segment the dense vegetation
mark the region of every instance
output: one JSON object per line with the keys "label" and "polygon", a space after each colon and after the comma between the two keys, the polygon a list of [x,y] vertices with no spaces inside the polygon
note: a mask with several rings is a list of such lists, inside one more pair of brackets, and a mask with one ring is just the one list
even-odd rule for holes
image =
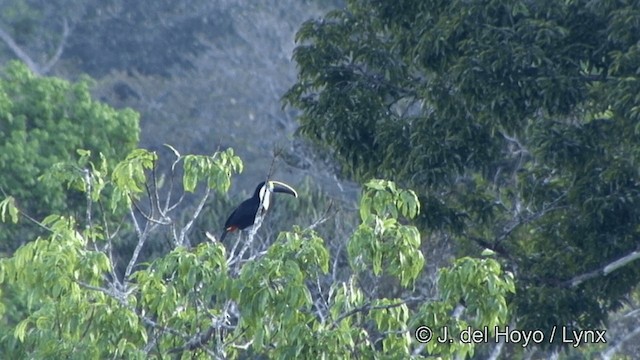
{"label": "dense vegetation", "polygon": [[[3,340],[3,354],[16,358],[92,358],[117,357],[132,358],[165,357],[172,354],[192,358],[233,358],[263,355],[276,358],[416,357],[426,346],[412,339],[414,330],[425,321],[435,327],[450,326],[454,335],[465,329],[468,322],[452,312],[462,298],[466,303],[474,326],[504,325],[507,319],[506,295],[513,290],[512,278],[491,258],[462,258],[442,270],[438,283],[440,294],[436,298],[414,286],[425,264],[420,248],[421,236],[416,228],[399,220],[414,218],[421,208],[414,192],[397,188],[393,182],[374,180],[367,184],[360,207],[361,224],[346,242],[351,274],[341,280],[322,238],[311,228],[294,227],[291,232],[281,233],[273,244],[263,248],[253,241],[263,219],[244,237],[226,247],[207,234],[210,242],[189,233],[208,196],[228,191],[231,174],[242,170],[242,161],[229,150],[208,156],[176,154],[175,166],[182,166],[184,190],[192,193],[199,184],[206,189],[192,217],[183,223],[173,216],[183,197],[172,196],[172,184],[163,187],[154,181],[155,153],[138,148],[110,171],[105,166],[88,162],[89,152],[83,152],[76,165],[84,167],[91,176],[53,176],[47,181],[84,184],[87,206],[98,206],[108,188],[113,192],[106,210],[131,209],[130,222],[138,241],[125,269],[115,267],[113,244],[121,234],[98,217],[83,219],[53,214],[39,223],[51,233],[20,248],[11,258],[0,260],[0,283],[13,287],[18,296],[27,298],[23,317],[12,332],[19,342]],[[366,275],[394,277],[412,296],[393,299],[369,290],[358,283]],[[171,233],[171,251],[147,264],[138,257],[145,242],[153,242],[159,231]],[[429,352],[443,354],[473,354],[474,344],[429,342],[426,347]],[[16,220],[17,211],[9,197],[0,204],[2,218]]]}
{"label": "dense vegetation", "polygon": [[[11,0],[0,3],[0,168],[0,355],[9,358],[430,358],[607,358],[621,351],[637,358],[638,347],[629,341],[640,333],[637,252],[639,215],[640,3],[636,1],[417,1],[284,1],[268,6],[253,2],[231,1],[156,2]],[[299,199],[276,197],[272,211],[251,230],[216,241],[226,214],[268,174],[296,186]],[[429,324],[437,337],[445,325],[453,339],[465,330],[489,326],[489,344],[418,342],[416,332]],[[551,328],[564,326],[570,330],[606,330],[606,344],[549,343]],[[545,344],[493,342],[492,326],[542,331]],[[338,8],[314,18],[320,6]],[[357,181],[363,190],[359,193],[346,180]],[[292,50],[297,68],[287,60]],[[7,62],[18,57],[25,65]],[[277,100],[284,94],[285,110]]]}
{"label": "dense vegetation", "polygon": [[[12,63],[4,69],[0,82],[0,166],[3,170],[0,174],[0,190],[6,196],[13,196],[27,215],[39,219],[51,213],[68,214],[84,214],[84,197],[73,191],[66,191],[62,184],[41,181],[41,177],[47,174],[52,165],[73,158],[79,148],[102,154],[109,166],[124,158],[137,144],[139,135],[138,114],[130,110],[116,110],[91,98],[88,80],[72,84],[62,79],[37,77],[22,64]],[[0,252],[12,252],[20,245],[38,236],[38,227],[26,223],[19,226],[4,225],[0,230]],[[82,172],[80,168],[69,167],[61,170],[67,172]],[[94,156],[93,161],[99,160]]]}
{"label": "dense vegetation", "polygon": [[[497,252],[504,266],[516,273],[517,293],[510,303],[517,327],[527,329],[548,329],[557,324],[579,329],[603,328],[609,312],[618,308],[640,280],[640,270],[635,261],[640,218],[639,138],[640,102],[640,4],[636,1],[431,1],[353,1],[347,7],[302,25],[294,57],[299,67],[299,79],[285,96],[288,103],[302,110],[300,132],[321,146],[331,149],[346,175],[362,181],[372,177],[383,177],[417,190],[424,210],[417,224],[423,232],[458,243],[461,254],[477,254],[485,247]],[[619,259],[625,264],[612,273],[605,267]]]}

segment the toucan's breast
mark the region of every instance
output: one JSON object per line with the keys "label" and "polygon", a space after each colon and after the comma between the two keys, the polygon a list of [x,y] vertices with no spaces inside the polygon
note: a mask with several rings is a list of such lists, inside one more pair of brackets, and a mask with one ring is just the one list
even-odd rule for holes
{"label": "toucan's breast", "polygon": [[258,210],[259,206],[259,202],[253,198],[243,201],[234,212],[230,216],[227,220],[225,224],[225,228],[233,227],[236,229],[242,230],[254,224],[256,214]]}
{"label": "toucan's breast", "polygon": [[261,182],[256,188],[252,197],[244,201],[234,210],[225,223],[225,232],[231,232],[239,229],[243,230],[253,225],[260,209],[262,205],[262,211],[267,211],[270,206],[271,195],[275,192],[284,193],[297,197],[296,191],[288,185],[277,181],[271,181],[267,182]]}

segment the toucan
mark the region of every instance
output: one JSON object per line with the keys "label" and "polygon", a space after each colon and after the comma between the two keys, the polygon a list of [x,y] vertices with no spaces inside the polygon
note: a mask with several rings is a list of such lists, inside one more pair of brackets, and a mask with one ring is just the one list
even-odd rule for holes
{"label": "toucan", "polygon": [[269,209],[271,193],[285,193],[293,196],[297,198],[297,192],[290,186],[284,183],[277,181],[272,180],[265,182],[261,182],[256,188],[252,197],[242,202],[231,214],[226,221],[224,226],[224,230],[219,241],[223,241],[227,233],[245,229],[253,225],[259,210],[262,204],[262,211],[265,212]]}

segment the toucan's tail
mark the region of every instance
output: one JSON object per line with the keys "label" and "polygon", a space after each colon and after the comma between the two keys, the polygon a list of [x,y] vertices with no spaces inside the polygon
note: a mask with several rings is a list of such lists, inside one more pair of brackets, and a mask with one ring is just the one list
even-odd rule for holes
{"label": "toucan's tail", "polygon": [[220,242],[223,242],[228,232],[226,229],[225,229],[221,235],[220,238]]}

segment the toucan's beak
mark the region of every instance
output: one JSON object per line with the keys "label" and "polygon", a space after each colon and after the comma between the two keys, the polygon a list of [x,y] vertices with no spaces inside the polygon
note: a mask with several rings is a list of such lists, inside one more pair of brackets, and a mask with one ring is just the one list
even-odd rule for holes
{"label": "toucan's beak", "polygon": [[273,192],[281,193],[285,193],[293,196],[297,198],[298,196],[297,192],[290,186],[284,183],[278,181],[271,180],[269,183],[270,190]]}

